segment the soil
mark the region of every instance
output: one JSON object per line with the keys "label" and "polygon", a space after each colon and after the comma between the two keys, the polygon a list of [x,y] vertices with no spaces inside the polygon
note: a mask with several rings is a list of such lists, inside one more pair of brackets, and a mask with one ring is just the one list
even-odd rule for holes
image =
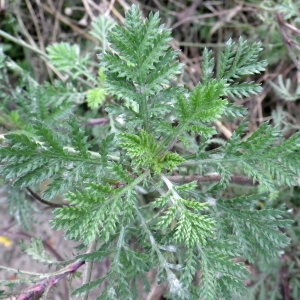
{"label": "soil", "polygon": [[[50,273],[56,270],[55,266],[49,267],[49,266],[34,260],[27,254],[23,250],[21,243],[23,241],[28,245],[33,237],[42,240],[47,252],[53,261],[63,260],[72,258],[74,254],[74,249],[78,244],[64,239],[62,231],[55,231],[51,229],[49,222],[53,217],[50,209],[45,209],[45,206],[39,205],[40,212],[34,215],[35,222],[32,224],[32,228],[30,232],[27,232],[18,226],[12,217],[9,215],[6,203],[0,203],[0,237],[2,237],[2,243],[0,240],[0,266],[11,268],[16,270],[20,270],[28,272],[41,273]],[[80,281],[77,277],[67,282],[66,280],[61,280],[54,289],[49,292],[47,299],[55,300],[68,299],[68,284],[76,288]],[[5,269],[0,271],[0,280],[11,280],[11,282],[18,278],[22,278],[23,274],[19,274],[13,271],[9,271]],[[20,289],[21,290],[30,286],[28,285],[21,284]],[[77,270],[79,271],[83,271],[83,267]],[[1,284],[1,289],[9,290],[5,289]]]}
{"label": "soil", "polygon": [[[32,223],[32,228],[29,232],[21,228],[10,215],[7,207],[7,203],[0,203],[0,280],[8,280],[12,282],[18,278],[22,278],[23,274],[5,269],[1,270],[1,266],[23,271],[37,273],[51,273],[57,270],[54,266],[50,267],[40,262],[33,260],[32,257],[25,253],[21,245],[22,241],[29,245],[32,238],[37,238],[41,240],[47,253],[55,261],[73,259],[79,252],[74,248],[80,244],[65,239],[63,231],[55,231],[51,229],[49,222],[53,218],[52,209],[45,209],[45,205],[37,203],[39,211],[31,217],[37,220]],[[82,276],[71,276],[59,281],[55,288],[51,289],[44,299],[51,300],[63,300],[80,299],[76,297],[70,297],[69,293],[82,285]],[[140,300],[155,300],[166,299],[162,297],[167,287],[163,285],[159,286],[153,284],[148,295],[141,296]],[[110,263],[108,259],[102,261],[94,264],[92,275],[92,280],[98,279],[108,272],[110,268]],[[89,294],[89,300],[95,300],[100,295],[105,286],[105,282],[103,287],[97,289]],[[35,285],[35,281],[31,284],[24,284],[18,285],[18,292]],[[149,272],[148,277],[153,281],[155,277],[155,269]],[[8,291],[9,289],[0,283],[0,290],[4,290]],[[77,269],[79,273],[84,271],[84,265]],[[18,296],[10,298],[4,300],[16,300]],[[139,289],[143,291],[142,284]]]}

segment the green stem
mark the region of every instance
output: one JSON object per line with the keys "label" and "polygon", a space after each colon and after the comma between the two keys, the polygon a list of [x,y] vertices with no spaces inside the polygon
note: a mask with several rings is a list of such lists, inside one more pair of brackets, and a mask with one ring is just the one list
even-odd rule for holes
{"label": "green stem", "polygon": [[[89,261],[85,263],[87,264],[86,265],[83,278],[83,285],[86,284],[87,284],[91,281],[91,277],[93,266],[93,261]],[[91,253],[95,251],[97,246],[98,241],[97,237],[88,247],[86,254],[89,253]],[[83,300],[88,300],[88,294],[87,294],[83,296]]]}
{"label": "green stem", "polygon": [[148,170],[126,186],[121,189],[119,189],[119,191],[110,198],[107,199],[105,203],[105,205],[109,205],[112,201],[122,196],[128,192],[129,191],[133,190],[135,186],[136,186],[141,182],[148,176],[150,175],[150,170]]}
{"label": "green stem", "polygon": [[138,87],[139,101],[139,114],[142,116],[144,125],[144,130],[149,133],[149,113],[147,105],[147,98],[144,91],[145,87],[145,83],[143,78],[141,77],[141,73],[140,71],[142,67],[143,63],[141,59],[140,50],[138,50],[138,83],[139,89]]}
{"label": "green stem", "polygon": [[140,212],[138,207],[137,206],[134,202],[134,206],[136,214],[140,220],[141,224],[141,225],[148,236],[151,244],[152,249],[156,252],[159,262],[160,266],[165,270],[167,277],[167,281],[169,285],[170,291],[174,290],[175,287],[176,291],[180,297],[180,299],[183,299],[182,294],[188,295],[188,292],[183,290],[175,274],[170,270],[168,261],[166,259],[163,255],[150,229],[148,228],[147,223],[143,216]]}
{"label": "green stem", "polygon": [[[75,67],[73,68],[82,74],[87,77],[87,79],[91,81],[96,85],[98,84],[97,79],[92,76],[88,70],[85,69],[87,68],[81,68],[77,66],[73,66]],[[78,78],[80,78],[79,76]]]}
{"label": "green stem", "polygon": [[146,95],[143,95],[142,93],[141,98],[141,102],[140,100],[141,106],[140,105],[141,110],[141,114],[143,118],[144,122],[144,130],[147,132],[149,132],[149,114],[147,104],[147,100]]}
{"label": "green stem", "polygon": [[17,274],[19,273],[21,274],[35,276],[42,278],[46,278],[51,276],[51,275],[44,273],[38,273],[26,271],[24,270],[16,269],[4,266],[0,266],[0,270],[5,270],[13,272]]}
{"label": "green stem", "polygon": [[[45,60],[46,60],[49,65],[50,65],[48,55],[36,47],[33,46],[20,39],[13,36],[7,33],[0,29],[0,36],[12,42],[30,50],[38,54]],[[90,87],[90,88],[94,88],[94,86],[92,85],[87,81],[82,78],[78,77],[77,79],[83,84],[84,84]],[[71,77],[72,76],[71,72],[65,71],[66,74]],[[53,69],[56,73],[57,72],[56,68],[52,65],[51,64],[52,71]],[[92,80],[95,81],[95,79]]]}
{"label": "green stem", "polygon": [[114,260],[114,265],[116,262],[116,266],[119,267],[119,260],[122,247],[124,243],[124,240],[126,229],[127,228],[122,226],[121,229],[117,245],[117,250]]}
{"label": "green stem", "polygon": [[147,223],[143,216],[139,210],[135,203],[134,206],[136,214],[140,220],[141,221],[141,225],[149,237],[149,238],[151,245],[152,248],[156,253],[160,262],[161,266],[163,266],[167,274],[167,275],[171,275],[171,271],[170,270],[167,266],[166,260],[162,254],[158,246],[152,233],[149,229],[147,225]]}
{"label": "green stem", "polygon": [[188,122],[187,122],[177,126],[171,134],[172,135],[167,136],[163,141],[156,151],[156,155],[162,155],[170,149],[176,140],[178,135],[183,131],[188,124]]}
{"label": "green stem", "polygon": [[[206,151],[205,153],[206,155],[219,154],[220,152],[221,147],[218,147],[218,148]],[[195,153],[191,154],[183,156],[182,157],[186,160],[197,159],[197,154]]]}
{"label": "green stem", "polygon": [[[126,186],[121,189],[120,189],[113,195],[104,202],[105,203],[100,204],[100,208],[103,209],[103,207],[111,205],[112,202],[117,199],[121,197],[130,191],[132,191],[134,188],[136,186],[141,182],[148,176],[150,175],[150,170],[148,170]],[[99,210],[99,206],[95,206],[95,210]]]}
{"label": "green stem", "polygon": [[37,48],[30,45],[23,41],[23,40],[16,38],[13,36],[1,30],[0,31],[0,36],[4,37],[4,38],[13,42],[34,52],[42,56],[43,57],[48,58],[46,54],[42,51]]}

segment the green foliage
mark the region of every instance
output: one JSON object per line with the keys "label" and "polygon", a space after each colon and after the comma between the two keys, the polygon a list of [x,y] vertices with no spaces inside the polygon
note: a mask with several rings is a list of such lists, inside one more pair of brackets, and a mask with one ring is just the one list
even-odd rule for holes
{"label": "green foliage", "polygon": [[225,145],[220,147],[220,151],[206,160],[199,161],[202,165],[208,162],[217,170],[222,174],[223,178],[221,184],[224,188],[229,182],[230,177],[232,173],[231,163],[234,161],[241,165],[243,170],[247,176],[258,182],[264,187],[269,190],[274,189],[276,185],[285,185],[292,186],[297,184],[297,176],[299,176],[299,170],[298,168],[299,158],[297,150],[299,148],[300,138],[299,134],[293,135],[290,139],[281,141],[283,138],[281,132],[265,123],[247,139],[243,139],[242,136],[247,124],[243,121]]}
{"label": "green foliage", "polygon": [[284,76],[280,75],[278,77],[278,85],[277,85],[272,82],[270,82],[271,85],[278,96],[279,97],[285,101],[295,101],[299,99],[300,97],[300,88],[299,84],[293,92],[291,85],[291,80],[289,79],[286,80],[286,82],[284,82],[283,77]]}
{"label": "green foliage", "polygon": [[67,43],[59,43],[48,47],[47,50],[51,62],[60,70],[70,70],[74,68],[79,62],[79,54],[80,48],[76,45],[71,45]]}
{"label": "green foliage", "polygon": [[226,44],[225,50],[221,55],[217,79],[225,79],[231,84],[225,89],[225,94],[229,96],[234,97],[240,98],[244,96],[248,97],[251,94],[256,94],[262,91],[260,86],[256,84],[243,82],[239,84],[232,82],[239,78],[248,75],[256,74],[261,72],[265,70],[267,63],[266,61],[257,61],[258,55],[261,50],[262,52],[261,43],[254,43],[253,45],[249,46],[247,42],[242,38],[240,38],[235,50],[235,43],[230,39]]}
{"label": "green foliage", "polygon": [[[290,222],[284,209],[256,208],[258,201],[267,201],[268,194],[239,195],[233,198],[222,192],[230,185],[231,176],[237,173],[245,175],[261,185],[261,189],[268,192],[273,191],[279,186],[293,186],[300,175],[299,146],[299,133],[285,140],[279,130],[265,123],[249,136],[244,137],[248,125],[244,120],[228,141],[219,141],[220,147],[209,150],[208,146],[218,139],[212,139],[216,131],[211,122],[217,121],[222,115],[243,116],[245,111],[230,102],[229,97],[241,97],[260,92],[262,87],[252,82],[245,82],[245,76],[262,73],[267,62],[257,60],[261,49],[260,43],[249,44],[241,38],[236,44],[229,40],[220,56],[215,77],[213,52],[204,49],[201,82],[192,90],[176,86],[176,75],[181,72],[182,66],[177,60],[178,53],[167,44],[171,41],[171,32],[161,25],[158,13],[152,14],[143,22],[139,8],[133,5],[127,13],[125,26],[109,26],[110,50],[99,55],[103,71],[101,85],[96,87],[81,80],[82,85],[89,86],[87,96],[90,107],[95,108],[102,104],[109,115],[110,125],[104,129],[104,136],[96,146],[78,119],[71,114],[63,114],[61,126],[46,118],[56,110],[44,102],[30,103],[27,110],[34,113],[30,130],[5,134],[0,150],[1,176],[20,188],[36,186],[49,178],[51,182],[43,193],[44,198],[50,200],[61,194],[69,204],[54,210],[53,229],[64,230],[66,239],[82,242],[82,248],[97,244],[94,250],[74,257],[86,262],[101,261],[108,257],[111,262],[110,270],[101,277],[85,283],[72,293],[76,295],[86,295],[102,286],[103,290],[97,299],[141,299],[141,286],[149,287],[147,272],[157,270],[158,283],[167,282],[168,289],[166,297],[170,299],[240,299],[245,291],[245,281],[248,276],[245,259],[252,263],[257,256],[266,261],[279,257],[280,250],[290,243],[285,231]],[[78,46],[62,43],[47,47],[50,61],[60,70],[70,72],[72,79],[84,78],[96,84],[98,80],[87,77],[87,56],[81,59]],[[65,94],[60,103],[67,103],[69,90],[64,91],[62,85],[41,85],[31,83],[29,90],[31,94],[58,97],[59,93]],[[219,183],[199,188],[198,177],[216,171],[221,178]],[[47,261],[43,251],[38,258],[37,251],[42,245],[35,241],[29,253],[36,258]],[[100,23],[93,23],[93,35],[100,35]],[[180,177],[180,184],[175,184],[169,177],[173,173]],[[9,113],[9,117],[17,124],[20,116]],[[110,94],[110,105],[104,104],[104,94]],[[193,174],[196,180],[188,184],[184,179]],[[147,202],[144,194],[156,194]],[[202,138],[200,143],[194,142],[197,134]],[[185,141],[185,147],[180,147],[180,141]]]}
{"label": "green foliage", "polygon": [[111,19],[109,19],[106,17],[102,15],[100,15],[94,20],[93,21],[91,25],[92,29],[91,28],[90,34],[98,40],[101,44],[102,51],[105,51],[107,46],[107,43],[108,35],[111,29],[115,26],[115,22]]}
{"label": "green foliage", "polygon": [[4,185],[1,189],[3,193],[6,191],[7,195],[1,195],[0,201],[5,203],[8,207],[9,214],[14,217],[18,225],[25,229],[26,231],[30,231],[32,228],[32,223],[37,221],[35,217],[33,217],[35,211],[31,204],[26,198],[26,194],[23,190],[22,193],[18,188],[14,188],[10,186]]}
{"label": "green foliage", "polygon": [[255,210],[251,209],[251,205],[256,201],[264,199],[263,195],[253,195],[249,196],[238,197],[230,200],[218,200],[217,207],[218,213],[223,217],[218,219],[219,234],[222,235],[221,231],[225,229],[230,232],[233,236],[238,237],[236,241],[241,252],[250,262],[254,262],[256,256],[265,259],[266,261],[277,257],[279,249],[289,243],[289,238],[278,229],[288,227],[291,223],[291,221],[286,219],[283,212],[279,210],[266,209],[262,210]]}
{"label": "green foliage", "polygon": [[38,239],[32,239],[30,245],[28,245],[23,242],[22,245],[24,252],[30,256],[31,256],[32,259],[41,263],[50,265],[53,264],[57,263],[57,261],[53,260],[51,256],[45,251],[42,241]]}
{"label": "green foliage", "polygon": [[159,26],[159,14],[150,14],[144,25],[141,16],[141,12],[137,7],[133,7],[127,14],[124,28],[118,25],[112,28],[109,40],[111,43],[111,52],[107,52],[100,56],[102,66],[105,68],[106,78],[106,90],[117,97],[128,101],[128,106],[132,107],[131,101],[138,104],[138,110],[135,115],[135,119],[142,121],[144,129],[148,132],[150,129],[150,119],[154,117],[152,107],[158,108],[163,106],[174,97],[176,90],[171,94],[165,96],[164,102],[159,103],[157,97],[169,91],[167,87],[176,74],[180,73],[182,66],[175,60],[178,53],[170,48],[167,43],[171,40],[171,34],[170,30],[166,30],[163,25]]}
{"label": "green foliage", "polygon": [[160,173],[162,169],[170,169],[170,170],[184,162],[184,159],[177,154],[169,152],[165,153],[162,157],[157,157],[158,146],[156,143],[155,139],[152,135],[148,134],[142,129],[139,136],[132,134],[124,133],[120,135],[121,141],[122,143],[119,145],[124,149],[126,149],[130,157],[133,158],[133,165],[135,164],[140,165],[145,168],[151,168],[156,174]]}
{"label": "green foliage", "polygon": [[[24,132],[31,135],[33,130],[32,125],[36,120],[42,120],[50,126],[63,127],[67,116],[75,109],[75,105],[82,103],[84,95],[75,89],[72,83],[64,83],[57,80],[52,84],[45,82],[42,86],[35,81],[28,72],[25,71],[13,61],[4,55],[0,56],[2,60],[2,65],[0,62],[0,72],[3,76],[0,85],[1,90],[0,99],[2,104],[0,112],[0,124],[14,132]],[[14,88],[13,84],[9,80],[8,74],[12,71],[17,74],[17,81],[18,87]],[[15,109],[11,111],[8,107],[9,102]]]}
{"label": "green foliage", "polygon": [[87,96],[87,100],[88,106],[92,109],[96,109],[104,102],[106,94],[104,89],[102,88],[96,88],[88,91]]}
{"label": "green foliage", "polygon": [[100,68],[98,74],[98,84],[99,86],[97,88],[91,89],[87,92],[87,102],[88,106],[92,109],[97,109],[102,105],[105,100],[106,96],[106,92],[104,87],[103,86],[104,83],[106,79],[106,77],[103,71],[103,68]]}

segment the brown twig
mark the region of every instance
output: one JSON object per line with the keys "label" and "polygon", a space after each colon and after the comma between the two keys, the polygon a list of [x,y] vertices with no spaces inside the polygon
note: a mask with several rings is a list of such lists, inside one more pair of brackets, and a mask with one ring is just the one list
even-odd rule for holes
{"label": "brown twig", "polygon": [[[31,240],[35,237],[23,231],[15,232],[10,232],[9,229],[15,225],[15,222],[12,222],[6,227],[1,230],[0,231],[0,235],[6,236],[12,239],[20,239]],[[63,257],[46,241],[42,240],[43,247],[49,251],[58,261],[64,261]],[[64,299],[69,299],[69,289],[66,280],[64,280],[63,283],[64,295]]]}
{"label": "brown twig", "polygon": [[[218,182],[220,181],[222,177],[220,175],[216,174],[211,174],[202,176],[197,175],[185,176],[180,175],[172,176],[168,176],[169,180],[175,183],[188,183],[193,181],[197,181],[198,185],[199,184],[207,182]],[[254,183],[253,180],[246,177],[233,175],[234,176],[231,176],[230,182],[235,184],[244,185],[254,186],[258,185],[258,183]]]}
{"label": "brown twig", "polygon": [[[189,15],[180,20],[174,24],[172,26],[172,30],[173,30],[178,27],[187,22],[191,22],[191,21],[195,22],[203,19],[207,19],[209,18],[216,17],[229,14],[232,10],[230,9],[228,10],[223,10],[211,13],[206,13],[195,15]],[[242,12],[243,11],[253,11],[253,9],[251,8],[243,8]]]}
{"label": "brown twig", "polygon": [[[202,0],[193,0],[191,6],[187,7],[182,11],[177,13],[178,22],[177,22],[178,24],[182,23],[183,26],[182,27],[183,31],[184,29],[185,31],[190,24],[191,20],[189,20],[185,21],[187,17],[194,15],[197,10],[198,6],[202,3]],[[183,22],[181,21],[184,20]]]}
{"label": "brown twig", "polygon": [[87,126],[102,125],[106,125],[110,123],[109,119],[103,118],[100,118],[96,119],[89,119],[87,123],[84,125]]}
{"label": "brown twig", "polygon": [[299,35],[300,34],[300,30],[285,22],[282,17],[281,14],[277,13],[276,16],[278,23],[280,32],[282,36],[284,42],[286,46],[289,53],[290,58],[291,58],[300,73],[300,64],[298,60],[293,51],[293,48],[297,50],[300,54],[300,49],[299,45],[290,38],[287,33],[284,29],[284,27],[289,29],[295,32]]}
{"label": "brown twig", "polygon": [[51,8],[44,4],[40,3],[37,4],[44,9],[44,10],[53,15],[62,22],[70,27],[76,32],[77,32],[82,35],[87,39],[94,41],[94,37],[84,30],[83,30],[71,22],[68,18],[63,15],[54,7]]}
{"label": "brown twig", "polygon": [[[59,20],[56,16],[55,14],[55,19],[52,31],[52,35],[51,40],[52,44],[56,42],[58,34],[59,30],[59,26],[60,26]],[[63,0],[59,0],[57,6],[57,11],[61,11],[62,6],[64,1]]]}
{"label": "brown twig", "polygon": [[[32,6],[32,4],[29,0],[25,0],[27,7],[31,16],[31,18],[33,22],[37,36],[39,45],[39,47],[43,52],[47,52],[45,50],[44,40],[43,35],[40,29],[38,20],[36,16],[36,14]],[[51,70],[47,64],[46,62],[45,66],[46,64],[47,71],[50,77],[52,76],[51,71]]]}
{"label": "brown twig", "polygon": [[53,275],[49,274],[49,277],[43,280],[31,287],[25,290],[18,296],[17,300],[23,300],[38,299],[43,295],[46,290],[49,290],[55,286],[59,281],[63,279],[69,275],[73,274],[86,262],[81,260],[78,260],[60,270],[55,272],[55,275]]}
{"label": "brown twig", "polygon": [[68,206],[68,204],[62,204],[54,203],[47,201],[42,198],[30,188],[28,187],[26,187],[26,189],[30,194],[33,198],[46,205],[57,208],[65,206]]}

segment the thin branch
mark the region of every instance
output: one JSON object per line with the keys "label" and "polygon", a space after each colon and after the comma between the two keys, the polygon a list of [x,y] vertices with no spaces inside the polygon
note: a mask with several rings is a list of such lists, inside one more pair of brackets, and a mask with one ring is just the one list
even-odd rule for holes
{"label": "thin branch", "polygon": [[95,15],[94,15],[92,10],[89,4],[86,0],[82,0],[82,2],[84,6],[86,11],[91,19],[92,20],[96,19],[95,18]]}
{"label": "thin branch", "polygon": [[[201,176],[197,175],[187,176],[178,175],[174,176],[168,176],[169,180],[175,183],[188,183],[193,181],[197,181],[198,184],[204,183],[207,182],[207,183],[212,182],[218,182],[221,180],[221,176],[217,174],[209,174],[207,175]],[[258,184],[257,182],[253,182],[253,179],[250,179],[246,177],[232,175],[234,176],[231,176],[230,182],[236,184],[253,186],[257,186]]]}
{"label": "thin branch", "polygon": [[[47,55],[47,54],[42,51],[37,47],[27,43],[21,39],[19,38],[17,38],[5,32],[0,29],[0,36],[14,43],[30,50],[40,55],[42,60],[45,61],[45,62],[50,69],[62,80],[65,81],[66,79],[50,62],[49,64],[49,59]],[[83,80],[84,79],[78,78],[82,83],[86,84],[90,84],[86,82],[82,82]],[[68,72],[66,72],[69,76]]]}
{"label": "thin branch", "polygon": [[87,123],[86,122],[85,126],[103,125],[106,125],[110,123],[110,120],[106,118],[99,118],[95,119],[89,119]]}
{"label": "thin branch", "polygon": [[90,41],[95,41],[94,37],[90,34],[84,30],[74,24],[66,17],[59,12],[55,7],[51,7],[51,8],[44,4],[39,1],[38,4],[39,6],[49,13],[53,15],[63,23],[67,25],[73,30],[76,32],[77,32],[83,36],[87,39],[92,40]]}
{"label": "thin branch", "polygon": [[290,29],[290,30],[298,35],[300,35],[300,29],[299,29],[288,23],[284,21],[283,20],[280,14],[277,14],[277,18],[281,25],[285,26],[286,28]]}
{"label": "thin branch", "polygon": [[[86,265],[85,270],[83,276],[83,285],[88,283],[91,281],[91,277],[93,265],[93,261],[89,261],[85,263],[87,264]],[[96,249],[98,241],[98,239],[95,239],[88,247],[86,253],[86,254],[89,253],[94,252]],[[83,296],[83,300],[87,300],[88,298],[88,294],[87,294]]]}
{"label": "thin branch", "polygon": [[31,50],[32,51],[38,54],[43,57],[47,58],[47,56],[44,52],[40,50],[36,47],[34,47],[20,39],[16,38],[0,29],[0,36],[21,46]]}
{"label": "thin branch", "polygon": [[[276,16],[278,23],[280,32],[282,36],[284,42],[289,53],[290,58],[291,58],[300,73],[300,64],[297,58],[294,53],[292,48],[294,48],[297,50],[299,55],[299,45],[292,40],[284,29],[284,27],[291,29],[290,26],[287,26],[287,23],[283,21],[281,14],[277,13]],[[300,30],[297,30],[297,34],[299,34]],[[296,31],[294,30],[293,30],[294,32]]]}
{"label": "thin branch", "polygon": [[86,262],[81,260],[78,260],[58,271],[52,274],[49,274],[49,278],[46,278],[33,286],[26,289],[26,290],[22,291],[20,295],[18,296],[17,300],[23,300],[38,299],[43,295],[46,290],[50,290],[52,288],[61,280],[69,275],[73,274]]}
{"label": "thin branch", "polygon": [[53,203],[43,199],[44,198],[42,198],[30,188],[28,187],[26,187],[26,189],[30,194],[33,198],[46,205],[57,208],[63,207],[65,206],[69,206],[69,204],[63,204]]}

